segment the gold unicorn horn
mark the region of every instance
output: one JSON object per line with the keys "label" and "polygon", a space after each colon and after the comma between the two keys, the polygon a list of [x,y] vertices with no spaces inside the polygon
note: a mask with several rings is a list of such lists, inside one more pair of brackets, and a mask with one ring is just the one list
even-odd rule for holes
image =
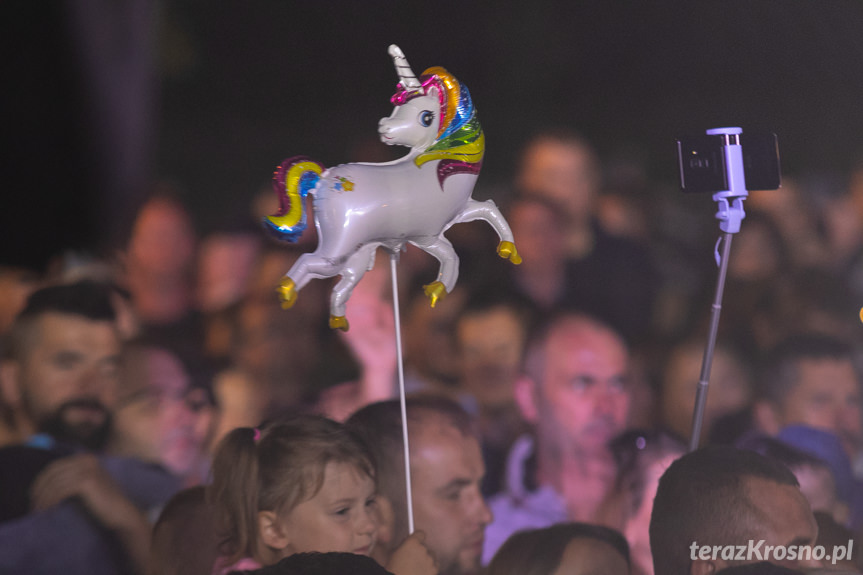
{"label": "gold unicorn horn", "polygon": [[388,53],[393,58],[394,64],[402,86],[406,89],[415,89],[422,86],[413,72],[402,51],[397,45],[393,44],[389,46]]}

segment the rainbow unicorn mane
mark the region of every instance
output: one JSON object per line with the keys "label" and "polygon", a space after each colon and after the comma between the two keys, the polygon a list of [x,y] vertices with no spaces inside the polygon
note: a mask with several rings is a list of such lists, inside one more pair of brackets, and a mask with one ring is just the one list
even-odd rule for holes
{"label": "rainbow unicorn mane", "polygon": [[437,137],[427,150],[414,159],[417,167],[434,160],[442,160],[438,167],[438,175],[441,186],[446,177],[460,173],[479,174],[485,149],[485,138],[468,88],[442,67],[433,67],[426,70],[420,78],[421,86],[415,89],[406,89],[400,82],[398,90],[390,100],[395,105],[400,105],[416,97],[427,95],[429,90],[433,86],[437,88],[440,101],[440,126]]}

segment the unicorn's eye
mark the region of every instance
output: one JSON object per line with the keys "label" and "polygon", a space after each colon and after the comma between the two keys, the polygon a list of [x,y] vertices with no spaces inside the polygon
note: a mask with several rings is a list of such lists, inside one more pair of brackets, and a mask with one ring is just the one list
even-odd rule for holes
{"label": "unicorn's eye", "polygon": [[420,123],[424,126],[427,127],[431,125],[434,119],[434,113],[430,111],[424,111],[420,113],[419,118]]}

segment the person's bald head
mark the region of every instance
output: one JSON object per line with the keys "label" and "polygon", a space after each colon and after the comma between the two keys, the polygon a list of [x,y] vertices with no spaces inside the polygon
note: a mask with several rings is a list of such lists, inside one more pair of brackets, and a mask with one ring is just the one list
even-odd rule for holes
{"label": "person's bald head", "polygon": [[707,560],[692,559],[691,545],[695,542],[699,546],[746,546],[752,541],[764,540],[766,545],[804,545],[813,543],[817,532],[817,526],[808,504],[799,489],[795,476],[781,464],[752,451],[721,446],[699,449],[676,460],[661,477],[654,503],[650,525],[650,540],[656,575],[699,575],[720,569],[733,563],[720,558]]}

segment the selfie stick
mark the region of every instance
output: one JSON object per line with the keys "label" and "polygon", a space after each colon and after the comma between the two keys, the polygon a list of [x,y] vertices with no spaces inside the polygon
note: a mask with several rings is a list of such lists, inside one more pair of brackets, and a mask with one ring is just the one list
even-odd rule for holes
{"label": "selfie stick", "polygon": [[404,374],[400,321],[397,275],[398,252],[393,250],[390,254],[390,265],[392,284],[392,292],[394,316],[394,325],[396,338],[398,377],[404,452],[404,459],[408,521],[409,534],[414,533],[414,522],[412,504],[412,497],[409,448],[405,393]]}
{"label": "selfie stick", "polygon": [[[749,195],[746,189],[742,148],[739,137],[742,132],[740,127],[708,129],[706,134],[722,136],[728,189],[714,194],[712,199],[718,203],[717,219],[721,221],[719,226],[723,234],[717,243],[715,255],[719,269],[716,291],[710,317],[710,327],[699,380],[696,391],[696,396],[689,450],[693,451],[698,449],[707,395],[712,361],[715,347],[723,293],[727,272],[732,236],[740,230],[741,221],[745,218],[743,200]],[[720,241],[722,245],[722,255],[718,255]]]}

